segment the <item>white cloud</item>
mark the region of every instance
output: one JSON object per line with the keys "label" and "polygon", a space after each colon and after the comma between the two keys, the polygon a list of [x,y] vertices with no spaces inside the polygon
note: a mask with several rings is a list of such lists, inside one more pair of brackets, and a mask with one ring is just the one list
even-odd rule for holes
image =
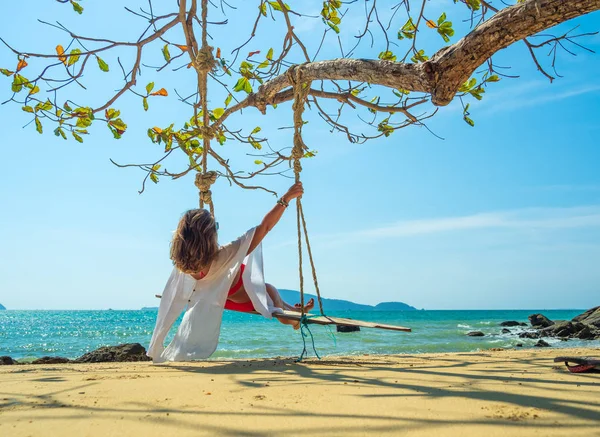
{"label": "white cloud", "polygon": [[529,208],[510,211],[482,213],[465,216],[400,221],[396,223],[376,228],[360,230],[344,233],[321,236],[318,240],[330,242],[340,242],[359,241],[364,242],[381,239],[400,238],[439,233],[483,229],[547,230],[554,229],[572,229],[577,228],[600,227],[600,206],[590,206],[588,207],[558,208]]}
{"label": "white cloud", "polygon": [[499,112],[509,111],[541,105],[566,99],[584,94],[597,94],[600,90],[600,85],[592,85],[563,91],[556,93],[546,90],[545,94],[534,97],[531,96],[535,94],[530,90],[525,89],[519,90],[522,92],[515,92],[515,90],[510,90],[509,99],[498,99],[490,100],[493,103],[488,107],[482,106],[482,112],[494,113]]}

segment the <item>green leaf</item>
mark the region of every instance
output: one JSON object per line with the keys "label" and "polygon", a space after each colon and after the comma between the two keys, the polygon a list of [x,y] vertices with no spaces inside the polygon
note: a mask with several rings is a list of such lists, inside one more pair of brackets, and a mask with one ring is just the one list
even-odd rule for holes
{"label": "green leaf", "polygon": [[70,66],[74,65],[79,59],[80,58],[81,50],[77,48],[76,48],[72,50],[69,55],[67,65]]}
{"label": "green leaf", "polygon": [[145,111],[148,111],[148,102],[146,97],[144,97],[143,100],[143,107]]}
{"label": "green leaf", "polygon": [[474,10],[472,11],[476,11],[480,9],[481,4],[480,0],[466,0],[465,2],[468,8]]}
{"label": "green leaf", "polygon": [[75,140],[80,143],[83,143],[83,138],[75,132],[71,132],[71,133]]}
{"label": "green leaf", "polygon": [[55,129],[54,132],[56,136],[60,136],[65,140],[67,139],[66,135],[64,131],[61,127],[59,127]]}
{"label": "green leaf", "polygon": [[263,161],[259,160],[255,160],[254,163],[257,165],[263,164]]}
{"label": "green leaf", "polygon": [[155,173],[151,173],[149,177],[150,177],[150,178],[155,184],[159,182],[159,178],[158,177]]}
{"label": "green leaf", "polygon": [[253,135],[260,132],[261,131],[261,127],[258,126],[256,127],[252,130],[251,135]]}
{"label": "green leaf", "polygon": [[168,45],[169,44],[165,44],[165,45],[162,50],[163,55],[166,62],[169,62],[171,58],[171,56],[169,52]]}
{"label": "green leaf", "polygon": [[67,112],[71,112],[72,110],[73,109],[69,106],[67,102],[65,102],[65,105],[64,103],[63,107]]}
{"label": "green leaf", "polygon": [[263,16],[267,17],[267,10],[266,3],[262,2],[259,6],[260,11]]}
{"label": "green leaf", "polygon": [[24,79],[24,77],[18,74],[15,74],[13,80],[11,87],[11,90],[15,93],[16,93],[20,92],[23,88],[23,83],[28,81]]}
{"label": "green leaf", "polygon": [[241,77],[236,83],[233,89],[235,92],[239,92],[245,89],[246,83],[248,83],[248,79],[244,77]]}
{"label": "green leaf", "polygon": [[226,107],[228,106],[231,101],[233,96],[231,95],[233,94],[229,93],[224,103]]}
{"label": "green leaf", "polygon": [[493,75],[486,79],[487,82],[496,82],[500,81],[500,79],[498,75]]}
{"label": "green leaf", "polygon": [[424,54],[424,50],[419,50],[411,59],[414,63],[423,62],[427,61],[430,58]]}
{"label": "green leaf", "polygon": [[82,117],[80,118],[78,118],[76,122],[76,126],[81,128],[85,128],[89,127],[92,123],[92,121],[90,118]]}
{"label": "green leaf", "polygon": [[31,89],[29,93],[29,96],[36,94],[40,91],[40,89],[37,85],[32,88]]}
{"label": "green leaf", "polygon": [[127,125],[122,121],[123,120],[119,118],[115,120],[111,120],[110,124],[117,129],[122,130],[124,130],[123,131],[127,129]]}
{"label": "green leaf", "polygon": [[438,25],[441,25],[445,20],[446,22],[446,13],[442,13],[437,22]]}
{"label": "green leaf", "polygon": [[113,108],[110,108],[105,111],[105,115],[108,120],[110,120],[119,116],[120,115],[120,111]]}
{"label": "green leaf", "polygon": [[384,51],[379,54],[378,58],[383,60],[392,61],[396,61],[397,57],[390,51]]}
{"label": "green leaf", "polygon": [[272,61],[273,59],[274,49],[272,48],[271,47],[268,51],[267,56],[266,54],[266,59],[270,60]]}
{"label": "green leaf", "polygon": [[470,126],[474,127],[475,124],[473,120],[467,116],[464,116],[464,121],[468,123]]}
{"label": "green leaf", "polygon": [[407,21],[399,31],[397,37],[401,40],[405,38],[410,39],[414,39],[415,34],[416,32],[416,28],[411,18],[410,17]]}
{"label": "green leaf", "polygon": [[327,23],[331,29],[333,29],[338,35],[340,32],[340,30],[338,26],[329,21],[327,21]]}
{"label": "green leaf", "polygon": [[146,90],[148,94],[151,93],[154,88],[154,82],[151,82],[146,85]]}
{"label": "green leaf", "polygon": [[43,130],[41,122],[38,117],[35,117],[35,121],[36,129],[38,132],[38,133],[42,134],[43,132]]}
{"label": "green leaf", "polygon": [[268,2],[272,8],[276,11],[282,11],[282,9],[277,1],[268,1]]}
{"label": "green leaf", "polygon": [[269,60],[266,60],[264,61],[257,66],[257,69],[261,69],[266,67],[269,66]]}
{"label": "green leaf", "polygon": [[161,168],[161,164],[154,164],[152,167],[152,171],[157,171]]}
{"label": "green leaf", "polygon": [[71,3],[75,12],[79,13],[77,14],[82,14],[83,12],[83,8],[80,4],[73,0],[71,0]]}
{"label": "green leaf", "polygon": [[11,71],[6,69],[0,69],[0,73],[1,73],[6,76],[10,76],[14,74],[15,73]]}
{"label": "green leaf", "polygon": [[97,60],[99,68],[104,72],[109,72],[109,67],[107,63],[99,57],[97,57]]}
{"label": "green leaf", "polygon": [[39,106],[41,110],[48,111],[52,110],[54,106],[50,100],[49,99],[44,102],[45,103],[40,103]]}
{"label": "green leaf", "polygon": [[24,106],[23,105],[22,110],[29,113],[34,113],[34,111],[33,107],[29,106]]}
{"label": "green leaf", "polygon": [[225,111],[224,108],[215,108],[213,111],[213,116],[217,119],[221,118]]}

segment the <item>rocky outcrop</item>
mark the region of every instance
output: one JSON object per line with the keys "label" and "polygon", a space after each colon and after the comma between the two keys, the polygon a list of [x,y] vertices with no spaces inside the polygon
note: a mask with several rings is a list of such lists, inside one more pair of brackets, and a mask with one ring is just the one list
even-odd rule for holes
{"label": "rocky outcrop", "polygon": [[555,337],[565,341],[569,339],[574,339],[589,340],[600,339],[600,307],[595,307],[574,318],[570,321],[559,320],[554,322],[550,320],[542,314],[534,314],[529,316],[532,326],[537,330],[524,332],[519,334],[519,338],[526,338],[535,339],[543,337]]}
{"label": "rocky outcrop", "polygon": [[548,327],[553,325],[555,323],[543,315],[541,314],[533,314],[528,317],[528,318],[532,326],[533,327],[539,329]]}
{"label": "rocky outcrop", "polygon": [[472,331],[467,333],[467,336],[477,337],[481,337],[485,335],[483,332],[479,331]]}
{"label": "rocky outcrop", "polygon": [[540,339],[534,346],[537,347],[550,347],[550,345],[545,341]]}
{"label": "rocky outcrop", "polygon": [[71,362],[71,360],[67,358],[63,357],[55,357],[45,356],[43,357],[35,360],[30,363],[33,364],[60,364],[67,363]]}
{"label": "rocky outcrop", "polygon": [[78,358],[73,362],[84,363],[111,362],[125,362],[150,361],[152,358],[147,357],[145,348],[138,343],[131,343],[115,346],[101,347]]}
{"label": "rocky outcrop", "polygon": [[10,356],[0,356],[0,365],[13,365],[18,364],[17,361],[13,360]]}
{"label": "rocky outcrop", "polygon": [[600,328],[600,306],[597,306],[572,319],[573,322],[579,322],[584,323],[588,325],[591,325],[597,328]]}
{"label": "rocky outcrop", "polygon": [[500,322],[500,326],[506,327],[523,326],[527,326],[527,324],[525,323],[520,322],[516,321],[505,321],[501,323]]}
{"label": "rocky outcrop", "polygon": [[509,329],[505,328],[503,328],[501,332],[503,334],[507,334],[512,332]]}
{"label": "rocky outcrop", "polygon": [[525,332],[519,333],[519,338],[523,338],[534,339],[540,338],[542,336],[541,332],[537,331],[529,331]]}

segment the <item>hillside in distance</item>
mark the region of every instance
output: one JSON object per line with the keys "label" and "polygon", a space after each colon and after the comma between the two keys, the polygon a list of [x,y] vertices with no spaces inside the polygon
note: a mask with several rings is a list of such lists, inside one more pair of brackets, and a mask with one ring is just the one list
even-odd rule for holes
{"label": "hillside in distance", "polygon": [[[402,302],[383,302],[373,306],[372,305],[360,304],[345,300],[322,298],[324,311],[409,311],[418,310],[414,307]],[[300,291],[284,289],[280,289],[279,291],[284,301],[293,305],[300,302]],[[318,305],[316,295],[305,293],[305,302],[311,298],[315,298],[315,310],[318,310]],[[158,307],[143,307],[142,310],[156,310]]]}
{"label": "hillside in distance", "polygon": [[[372,305],[360,304],[345,300],[322,298],[323,306],[325,311],[411,311],[418,310],[414,307],[402,302],[383,302],[373,306]],[[279,291],[284,301],[293,305],[300,302],[300,295],[299,291],[284,289],[280,289]],[[315,298],[315,309],[318,309],[317,299],[315,295],[305,293],[305,302],[311,298]]]}

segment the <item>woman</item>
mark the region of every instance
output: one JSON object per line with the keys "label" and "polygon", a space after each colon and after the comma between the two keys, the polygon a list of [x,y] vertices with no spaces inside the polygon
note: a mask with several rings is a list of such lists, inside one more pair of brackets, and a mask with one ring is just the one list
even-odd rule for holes
{"label": "woman", "polygon": [[[302,183],[295,183],[256,227],[251,229],[235,241],[220,247],[217,241],[217,225],[210,213],[202,209],[190,210],[184,214],[174,235],[171,247],[171,258],[175,266],[162,294],[156,324],[147,354],[156,362],[171,361],[183,361],[209,357],[217,347],[224,309],[247,312],[256,312],[270,319],[272,314],[286,310],[301,311],[300,305],[291,306],[283,301],[274,286],[264,283],[261,242],[268,233],[278,222],[291,201],[303,194]],[[174,338],[165,350],[163,343],[171,327],[185,309],[185,313]],[[291,324],[297,329],[300,324],[296,321],[278,319],[285,324]],[[315,306],[312,298],[305,307],[305,313]]]}
{"label": "woman", "polygon": [[[218,257],[220,248],[217,241],[217,234],[218,226],[211,214],[205,209],[188,210],[181,219],[173,238],[171,246],[171,258],[175,266],[182,272],[190,275],[197,280],[201,280],[209,274],[212,262]],[[279,199],[273,209],[265,216],[260,225],[256,227],[247,254],[251,254],[278,222],[291,201],[304,193],[302,183],[298,182],[291,187],[286,194]],[[225,309],[243,312],[254,312],[255,309],[243,283],[242,274],[245,268],[243,263],[236,273],[225,304]],[[293,306],[283,301],[277,289],[272,284],[265,284],[267,291],[275,306],[284,310],[300,311],[300,303]],[[296,330],[299,326],[299,322],[279,319],[283,324],[292,324]],[[314,307],[314,299],[310,299],[305,307],[306,312]]]}

